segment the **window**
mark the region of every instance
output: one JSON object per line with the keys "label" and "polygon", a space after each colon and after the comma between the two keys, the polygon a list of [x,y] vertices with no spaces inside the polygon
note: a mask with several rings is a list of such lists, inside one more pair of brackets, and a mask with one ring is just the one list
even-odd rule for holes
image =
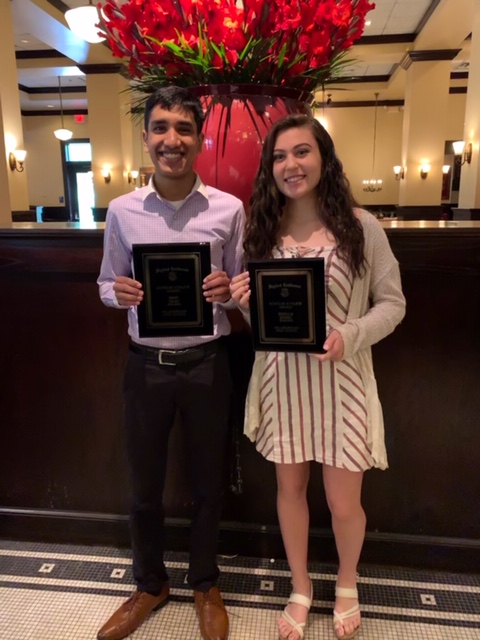
{"label": "window", "polygon": [[91,162],[92,158],[91,145],[89,142],[72,142],[65,145],[65,153],[67,162]]}

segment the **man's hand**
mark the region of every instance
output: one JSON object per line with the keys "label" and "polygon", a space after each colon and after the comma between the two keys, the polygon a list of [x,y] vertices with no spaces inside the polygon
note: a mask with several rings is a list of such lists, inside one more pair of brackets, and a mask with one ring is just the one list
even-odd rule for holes
{"label": "man's hand", "polygon": [[250,280],[249,273],[248,271],[240,274],[234,277],[231,282],[230,287],[231,296],[239,306],[249,310],[249,301],[251,294],[250,285],[249,287]]}
{"label": "man's hand", "polygon": [[143,292],[141,283],[131,278],[124,276],[118,276],[115,281],[113,288],[118,304],[122,306],[138,306],[143,299]]}
{"label": "man's hand", "polygon": [[333,330],[329,335],[324,343],[323,347],[327,352],[324,354],[310,354],[319,360],[323,362],[328,360],[337,362],[342,360],[344,352],[344,343],[343,339],[341,335],[337,330]]}
{"label": "man's hand", "polygon": [[225,271],[215,271],[208,275],[204,280],[203,288],[205,297],[208,303],[218,302],[223,303],[228,301],[231,296],[229,287],[230,283],[230,279]]}

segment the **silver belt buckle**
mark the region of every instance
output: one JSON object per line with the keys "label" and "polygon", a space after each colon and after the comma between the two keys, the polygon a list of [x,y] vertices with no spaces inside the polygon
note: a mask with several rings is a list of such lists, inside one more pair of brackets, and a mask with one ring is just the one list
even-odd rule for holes
{"label": "silver belt buckle", "polygon": [[175,362],[165,362],[163,359],[163,355],[166,354],[173,354],[176,352],[169,350],[159,350],[158,355],[158,360],[160,365],[171,366],[175,366]]}

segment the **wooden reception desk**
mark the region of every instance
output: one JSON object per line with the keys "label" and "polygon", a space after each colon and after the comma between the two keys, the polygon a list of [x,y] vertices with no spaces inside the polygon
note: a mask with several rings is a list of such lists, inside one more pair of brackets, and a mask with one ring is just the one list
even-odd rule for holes
{"label": "wooden reception desk", "polygon": [[[95,283],[102,255],[103,223],[84,230],[74,223],[52,224],[18,223],[0,228],[1,350],[0,537],[127,544],[128,478],[122,435],[122,372],[127,349],[126,314],[102,306]],[[363,497],[369,522],[363,561],[441,567],[456,570],[471,569],[480,558],[479,466],[480,444],[480,222],[387,222],[383,223],[400,264],[407,303],[407,316],[395,333],[374,347],[374,361],[385,417],[390,470],[366,473]],[[259,456],[247,439],[240,435],[242,394],[247,382],[251,359],[249,334],[233,334],[230,345],[237,392],[232,423],[238,434],[227,451],[225,506],[221,534],[221,552],[279,557],[283,552],[276,520],[274,467]],[[181,462],[181,429],[172,434],[169,479],[165,497],[170,548],[186,548],[190,502]],[[311,558],[330,560],[335,558],[329,515],[323,493],[320,468],[315,464],[309,490],[312,529]]]}

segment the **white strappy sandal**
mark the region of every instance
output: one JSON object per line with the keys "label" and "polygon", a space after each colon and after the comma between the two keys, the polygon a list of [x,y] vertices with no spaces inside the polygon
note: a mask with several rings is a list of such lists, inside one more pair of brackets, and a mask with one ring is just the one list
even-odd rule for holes
{"label": "white strappy sandal", "polygon": [[[333,615],[333,624],[336,637],[340,640],[350,640],[354,638],[360,629],[360,625],[349,634],[345,634],[340,637],[337,632],[338,624],[339,622],[344,628],[344,623],[348,618],[361,613],[358,601],[353,607],[343,612],[337,612],[334,608]],[[336,597],[350,598],[358,600],[358,592],[356,588],[345,588],[336,586],[335,593]]]}
{"label": "white strappy sandal", "polygon": [[[311,596],[310,598],[306,596],[292,592],[287,603],[287,604],[292,603],[298,604],[305,607],[307,609],[307,613],[310,610],[313,598],[313,584],[311,581]],[[287,622],[291,625],[292,629],[296,631],[299,635],[299,639],[302,640],[304,637],[306,622],[299,623],[287,612],[285,608],[280,616]]]}

